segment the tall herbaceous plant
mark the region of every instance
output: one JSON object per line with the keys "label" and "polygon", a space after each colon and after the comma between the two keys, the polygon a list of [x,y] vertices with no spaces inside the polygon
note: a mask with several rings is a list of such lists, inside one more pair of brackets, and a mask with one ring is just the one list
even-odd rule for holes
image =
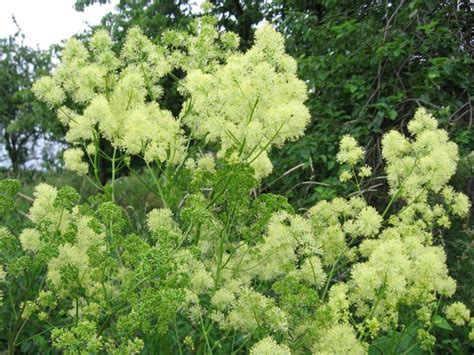
{"label": "tall herbaceous plant", "polygon": [[[112,40],[104,30],[97,30],[87,45],[75,39],[68,40],[54,75],[40,79],[34,86],[35,94],[57,112],[71,147],[64,154],[65,167],[88,179],[101,192],[85,202],[74,189],[38,184],[24,230],[0,229],[0,287],[1,293],[0,344],[11,352],[54,350],[71,354],[82,353],[217,353],[288,354],[292,353],[360,354],[376,347],[387,353],[415,349],[435,349],[437,327],[461,328],[467,342],[474,339],[469,309],[461,303],[448,301],[456,292],[456,281],[450,277],[438,231],[449,227],[452,217],[467,217],[470,207],[467,197],[448,186],[458,160],[457,146],[449,140],[446,131],[437,128],[437,121],[422,108],[408,124],[408,137],[392,130],[383,137],[382,147],[389,193],[385,208],[369,206],[359,188],[362,180],[371,177],[371,168],[363,164],[365,150],[350,136],[343,137],[337,158],[341,165],[341,180],[354,183],[357,190],[352,197],[319,202],[304,215],[297,214],[282,196],[256,193],[260,181],[272,172],[269,150],[302,136],[311,116],[305,106],[306,86],[296,75],[296,62],[284,52],[283,38],[268,23],[257,30],[254,47],[244,53],[237,51],[238,36],[217,31],[213,18],[205,16],[195,22],[188,33],[167,31],[157,46],[137,28],[131,29],[120,53],[114,53]],[[139,224],[130,218],[129,211],[118,203],[117,177],[135,175],[159,201]],[[177,117],[159,105],[163,92],[160,81],[167,76],[176,79],[185,104]],[[3,180],[2,211],[10,214],[18,184]],[[103,184],[104,168],[109,181]]]}

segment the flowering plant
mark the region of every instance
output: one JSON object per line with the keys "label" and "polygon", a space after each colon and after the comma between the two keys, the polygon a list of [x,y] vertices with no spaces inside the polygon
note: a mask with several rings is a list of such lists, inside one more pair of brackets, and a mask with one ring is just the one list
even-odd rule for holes
{"label": "flowering plant", "polygon": [[[18,346],[35,348],[44,345],[68,353],[221,353],[282,354],[314,352],[324,354],[366,353],[371,347],[387,352],[433,349],[435,327],[466,327],[470,341],[474,338],[469,308],[456,301],[444,309],[441,300],[454,296],[457,282],[449,276],[444,249],[433,231],[449,227],[452,216],[466,217],[471,207],[466,196],[447,185],[458,162],[457,147],[427,111],[420,108],[408,125],[409,138],[393,130],[384,136],[382,144],[389,198],[383,210],[368,205],[360,188],[361,180],[372,176],[370,167],[363,165],[364,151],[352,137],[343,136],[337,160],[341,163],[341,181],[353,181],[358,191],[351,197],[319,202],[304,215],[296,214],[283,196],[256,193],[260,180],[271,173],[270,149],[302,135],[309,120],[304,83],[297,79],[295,61],[285,54],[282,37],[267,24],[257,31],[255,44],[246,54],[236,51],[237,36],[216,31],[211,18],[203,17],[191,33],[166,32],[160,45],[154,44],[136,28],[131,30],[119,56],[114,53],[108,33],[97,30],[87,47],[76,39],[69,40],[54,74],[35,83],[35,94],[57,111],[59,120],[65,125],[70,148],[64,154],[65,167],[82,175],[101,191],[85,202],[74,189],[38,184],[28,214],[29,226],[18,232],[0,228],[0,287],[4,296],[0,340],[12,354]],[[117,176],[132,173],[158,198],[158,203],[138,223],[119,202]],[[185,76],[178,82],[185,101],[177,118],[159,105],[161,79],[179,69]],[[108,163],[111,179],[104,185],[99,176],[104,161]],[[3,204],[8,209],[18,187],[12,182]],[[139,164],[151,176],[151,183],[138,172]]]}

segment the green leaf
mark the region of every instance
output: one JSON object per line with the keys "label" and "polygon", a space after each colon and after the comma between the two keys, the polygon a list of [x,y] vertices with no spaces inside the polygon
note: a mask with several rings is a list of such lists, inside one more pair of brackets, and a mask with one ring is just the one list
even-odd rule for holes
{"label": "green leaf", "polygon": [[445,318],[437,314],[433,317],[433,322],[434,326],[443,329],[452,331],[453,329]]}
{"label": "green leaf", "polygon": [[357,90],[357,86],[353,84],[348,83],[348,84],[345,85],[345,88],[351,93],[355,93]]}
{"label": "green leaf", "polygon": [[388,118],[389,116],[390,120],[394,120],[396,119],[398,114],[397,115],[397,111],[393,110],[389,110],[391,111],[388,111]]}

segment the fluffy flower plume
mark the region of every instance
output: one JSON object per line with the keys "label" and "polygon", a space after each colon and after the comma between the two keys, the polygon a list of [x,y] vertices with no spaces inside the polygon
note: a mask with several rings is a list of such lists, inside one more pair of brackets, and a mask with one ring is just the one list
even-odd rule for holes
{"label": "fluffy flower plume", "polygon": [[447,308],[445,312],[447,318],[452,321],[455,325],[461,326],[463,325],[470,320],[470,312],[469,310],[463,303],[459,302],[455,302],[450,305]]}
{"label": "fluffy flower plume", "polygon": [[398,192],[404,197],[408,198],[419,195],[421,191],[429,191],[438,192],[444,187],[455,172],[456,166],[459,159],[457,146],[448,140],[448,136],[446,131],[438,129],[436,120],[424,109],[419,109],[416,113],[414,118],[408,125],[409,130],[414,136],[414,140],[409,140],[395,131],[385,135],[382,141],[382,154],[389,164],[386,169],[392,194]]}
{"label": "fluffy flower plume", "polygon": [[271,147],[281,145],[286,141],[294,139],[302,135],[310,117],[308,110],[304,105],[306,97],[306,86],[296,76],[296,66],[294,60],[285,54],[282,36],[272,29],[270,25],[257,30],[255,44],[247,53],[235,55],[228,58],[227,63],[211,73],[206,73],[201,70],[196,70],[189,73],[182,88],[190,97],[191,111],[182,112],[183,121],[193,129],[193,134],[198,137],[204,137],[207,141],[220,143],[219,156],[227,156],[233,153],[238,155],[237,159],[250,162],[258,179],[266,176],[272,171],[272,165],[268,160],[267,154]]}
{"label": "fluffy flower plume", "polygon": [[257,343],[251,348],[250,353],[252,355],[290,355],[291,353],[290,349],[285,345],[279,345],[274,339],[270,337],[266,337]]}
{"label": "fluffy flower plume", "polygon": [[[284,52],[283,37],[268,25],[256,31],[255,45],[245,54],[226,49],[235,46],[228,34],[219,35],[212,22],[205,17],[194,36],[168,32],[164,38],[182,36],[188,56],[178,50],[153,44],[137,27],[129,31],[119,58],[112,50],[110,37],[103,29],[94,33],[88,49],[76,39],[71,39],[66,45],[61,63],[52,77],[45,77],[35,84],[34,91],[40,99],[58,108],[58,118],[68,127],[67,140],[74,144],[96,143],[101,135],[128,155],[140,155],[148,164],[153,162],[177,164],[182,162],[186,154],[186,139],[182,126],[183,122],[192,129],[192,135],[221,145],[217,157],[248,162],[255,169],[255,176],[259,179],[269,175],[273,167],[267,155],[271,148],[300,137],[309,121],[310,115],[304,104],[306,97],[306,85],[297,78],[295,61]],[[179,121],[156,103],[162,92],[159,81],[176,66],[188,73],[181,86],[189,100],[184,106]],[[86,173],[85,167],[79,163],[79,154],[71,151],[65,157],[70,168],[82,175]],[[81,108],[76,112],[67,107],[60,107],[67,95]]]}
{"label": "fluffy flower plume", "polygon": [[[170,71],[171,67],[164,55],[164,49],[154,44],[137,28],[132,28],[129,32],[120,57],[116,56],[111,48],[112,42],[109,35],[103,30],[97,31],[92,37],[89,49],[76,39],[69,40],[63,52],[62,60],[52,77],[45,77],[35,84],[34,91],[40,99],[58,108],[58,116],[68,129],[66,137],[71,144],[82,144],[97,143],[100,136],[106,138],[114,146],[131,155],[141,155],[149,162],[167,162],[176,163],[182,161],[184,154],[184,138],[180,123],[167,111],[161,109],[155,101],[161,94],[162,90],[158,81]],[[79,163],[79,152],[71,150],[65,156],[67,167],[83,176],[87,171],[83,164]],[[59,107],[65,97],[65,93],[83,109],[76,112],[66,107]]]}
{"label": "fluffy flower plume", "polygon": [[79,175],[86,175],[89,169],[89,165],[83,160],[84,156],[84,152],[79,148],[72,148],[65,151],[63,157],[65,164],[66,168],[77,173]]}
{"label": "fluffy flower plume", "polygon": [[363,158],[364,154],[364,150],[359,146],[357,142],[353,137],[347,135],[342,138],[340,142],[339,153],[337,154],[337,158],[338,162],[342,163],[346,163],[353,166],[357,163]]}

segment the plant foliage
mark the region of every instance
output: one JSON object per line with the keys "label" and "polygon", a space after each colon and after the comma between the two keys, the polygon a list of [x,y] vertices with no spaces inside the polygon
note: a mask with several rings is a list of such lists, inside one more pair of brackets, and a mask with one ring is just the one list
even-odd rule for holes
{"label": "plant foliage", "polygon": [[[239,52],[236,34],[218,32],[209,16],[198,20],[195,33],[170,33],[167,46],[154,44],[137,28],[130,29],[119,56],[115,54],[111,37],[104,31],[96,31],[88,47],[73,38],[66,44],[60,65],[52,75],[41,78],[33,88],[37,96],[55,110],[72,146],[65,154],[66,167],[89,180],[99,192],[86,200],[70,187],[57,188],[43,183],[36,186],[24,226],[18,230],[0,227],[0,288],[2,292],[0,344],[9,351],[83,353],[223,353],[280,354],[301,353],[345,354],[437,351],[447,344],[437,342],[446,331],[461,351],[467,352],[474,335],[470,311],[463,303],[451,301],[458,287],[448,271],[442,235],[455,218],[465,218],[471,209],[469,199],[449,185],[459,160],[458,147],[427,110],[419,108],[407,126],[407,135],[393,129],[382,137],[381,149],[388,192],[385,206],[371,206],[360,186],[373,172],[363,161],[366,152],[351,135],[342,137],[339,147],[340,180],[354,184],[354,195],[319,201],[303,215],[295,213],[283,196],[258,193],[258,187],[274,166],[267,155],[271,148],[301,136],[309,120],[304,84],[296,77],[296,62],[284,52],[283,37],[268,24],[257,30],[255,43],[247,52]],[[120,206],[118,172],[134,175],[157,199],[156,205],[136,224],[129,209]],[[175,68],[180,68],[186,76],[177,82],[186,103],[178,116],[160,107],[161,80]],[[1,204],[11,211],[18,183],[7,181]],[[106,185],[99,178],[98,156],[107,162],[112,174]],[[151,182],[129,162],[140,159],[151,178]],[[113,149],[112,155],[100,148],[99,139],[106,139]]]}

